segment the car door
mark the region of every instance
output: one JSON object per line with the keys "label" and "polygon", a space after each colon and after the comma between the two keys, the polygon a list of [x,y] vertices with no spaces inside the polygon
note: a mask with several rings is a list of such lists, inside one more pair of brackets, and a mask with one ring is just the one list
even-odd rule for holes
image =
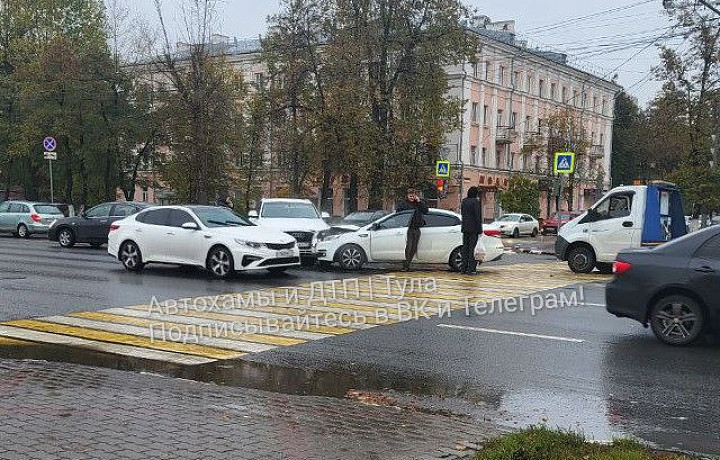
{"label": "car door", "polygon": [[109,216],[112,208],[112,204],[102,204],[92,208],[84,214],[78,222],[77,233],[77,240],[84,241],[94,242],[107,240],[110,222]]}
{"label": "car door", "polygon": [[460,219],[454,216],[448,214],[433,212],[431,211],[425,218],[426,224],[421,231],[421,235],[418,247],[418,261],[428,263],[445,263],[449,262],[450,252],[462,244],[461,223]]}
{"label": "car door", "polygon": [[373,260],[378,261],[402,261],[405,257],[405,250],[408,227],[413,211],[408,211],[395,214],[373,226],[370,231],[370,247]]}
{"label": "car door", "polygon": [[168,258],[177,263],[189,265],[203,265],[205,258],[205,232],[198,229],[196,230],[181,228],[184,223],[193,223],[198,224],[197,220],[187,211],[180,209],[170,209],[169,224],[166,230],[167,237],[165,241],[167,250]]}
{"label": "car door", "polygon": [[633,247],[637,224],[633,220],[633,205],[635,201],[633,192],[622,192],[608,196],[595,207],[595,211],[588,216],[593,222],[587,227],[590,234],[590,241],[600,261],[607,262],[614,260],[618,253],[625,249]]}
{"label": "car door", "polygon": [[0,231],[13,231],[9,226],[10,219],[9,210],[11,203],[6,201],[0,205]]}
{"label": "car door", "polygon": [[7,223],[6,223],[8,231],[16,232],[18,227],[20,223],[24,221],[24,218],[29,218],[30,211],[28,206],[20,203],[11,203],[8,210],[7,217]]}
{"label": "car door", "polygon": [[143,254],[143,261],[163,262],[170,263],[173,262],[168,253],[167,241],[168,237],[167,233],[170,232],[169,222],[170,208],[160,208],[151,210],[140,214],[135,220],[141,224],[135,228],[136,240]]}
{"label": "car door", "polygon": [[689,265],[691,271],[691,289],[699,295],[707,306],[712,310],[712,314],[717,319],[717,314],[720,308],[720,296],[716,295],[720,287],[720,235],[716,235],[704,243],[693,255]]}

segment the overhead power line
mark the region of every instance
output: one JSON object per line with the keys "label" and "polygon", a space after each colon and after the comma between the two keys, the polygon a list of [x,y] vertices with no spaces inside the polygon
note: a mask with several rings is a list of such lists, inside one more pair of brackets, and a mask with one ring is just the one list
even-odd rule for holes
{"label": "overhead power line", "polygon": [[565,19],[561,22],[533,28],[527,30],[528,33],[535,33],[541,31],[550,30],[568,26],[572,22],[577,22],[599,17],[619,11],[631,9],[650,3],[656,2],[656,0],[644,0],[624,6],[617,7],[578,17]]}

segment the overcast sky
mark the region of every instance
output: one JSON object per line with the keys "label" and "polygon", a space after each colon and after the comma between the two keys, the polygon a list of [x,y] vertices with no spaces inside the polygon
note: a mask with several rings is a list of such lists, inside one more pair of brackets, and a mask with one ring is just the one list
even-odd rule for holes
{"label": "overcast sky", "polygon": [[[466,4],[495,20],[516,20],[517,33],[534,45],[547,45],[557,50],[567,52],[580,65],[587,66],[593,73],[610,78],[617,72],[619,82],[644,104],[651,99],[659,88],[659,84],[652,79],[649,72],[652,67],[659,64],[658,51],[653,41],[667,33],[668,21],[662,10],[662,0],[466,0]],[[279,0],[222,0],[219,4],[219,27],[222,34],[242,38],[256,37],[266,31],[266,17],[278,10]],[[144,16],[150,24],[156,19],[151,0],[124,0],[130,8],[132,14]],[[174,24],[179,24],[179,4],[184,0],[162,0],[169,17],[175,17]],[[664,39],[668,45],[681,50],[684,45],[679,39],[671,40]]]}

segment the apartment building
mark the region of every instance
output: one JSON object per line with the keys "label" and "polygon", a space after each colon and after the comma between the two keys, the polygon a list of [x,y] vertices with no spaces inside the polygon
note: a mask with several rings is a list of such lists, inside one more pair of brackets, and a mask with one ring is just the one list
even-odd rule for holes
{"label": "apartment building", "polygon": [[[548,149],[530,149],[529,146],[547,145],[548,120],[560,112],[568,110],[584,132],[583,144],[590,146],[585,155],[580,156],[573,201],[575,209],[587,209],[611,184],[610,175],[615,94],[622,88],[600,77],[570,66],[566,55],[531,48],[516,38],[513,21],[492,23],[487,19],[482,28],[475,29],[481,44],[475,60],[448,69],[452,82],[452,95],[466,101],[461,128],[448,136],[443,155],[453,163],[456,171],[450,183],[448,196],[440,202],[443,207],[456,208],[459,204],[461,193],[471,186],[479,186],[483,192],[485,216],[488,220],[501,212],[499,196],[512,174],[519,173],[538,180],[541,188],[541,217],[545,217],[557,210],[552,190],[555,186],[548,168]],[[569,146],[582,140],[567,139]]]}
{"label": "apartment building", "polygon": [[[446,196],[434,204],[447,209],[458,209],[462,194],[472,185],[482,188],[486,219],[491,219],[501,212],[499,197],[512,174],[519,173],[538,180],[541,185],[541,218],[557,211],[551,190],[552,185],[546,159],[549,152],[528,152],[526,145],[540,145],[548,135],[547,120],[560,110],[570,110],[583,126],[589,151],[579,159],[578,177],[582,180],[575,186],[574,209],[584,209],[591,205],[601,193],[610,187],[610,166],[611,162],[614,97],[621,88],[614,83],[568,65],[566,55],[533,49],[516,38],[514,21],[492,22],[487,19],[475,31],[481,40],[475,60],[447,68],[452,84],[451,94],[466,102],[460,129],[448,135],[442,154],[453,163],[453,177],[449,182]],[[215,35],[213,43],[235,69],[243,75],[246,82],[261,84],[267,76],[267,68],[261,60],[259,40],[239,40]],[[318,204],[333,215],[344,215],[348,212],[347,181],[340,177],[334,181],[332,192],[327,202]],[[269,196],[284,195],[288,186],[271,177],[264,185],[263,193]],[[358,205],[361,210],[366,204],[366,198],[361,192]]]}

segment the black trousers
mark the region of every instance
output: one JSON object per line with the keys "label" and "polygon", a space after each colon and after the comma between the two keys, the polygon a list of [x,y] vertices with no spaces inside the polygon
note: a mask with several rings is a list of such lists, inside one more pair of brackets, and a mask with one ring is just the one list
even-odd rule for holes
{"label": "black trousers", "polygon": [[464,272],[474,272],[477,268],[477,262],[474,255],[475,249],[479,239],[479,234],[475,233],[463,233],[462,260],[462,265],[461,270]]}
{"label": "black trousers", "polygon": [[421,234],[421,228],[408,227],[407,238],[405,252],[405,264],[409,265],[415,257],[417,253],[419,241]]}

